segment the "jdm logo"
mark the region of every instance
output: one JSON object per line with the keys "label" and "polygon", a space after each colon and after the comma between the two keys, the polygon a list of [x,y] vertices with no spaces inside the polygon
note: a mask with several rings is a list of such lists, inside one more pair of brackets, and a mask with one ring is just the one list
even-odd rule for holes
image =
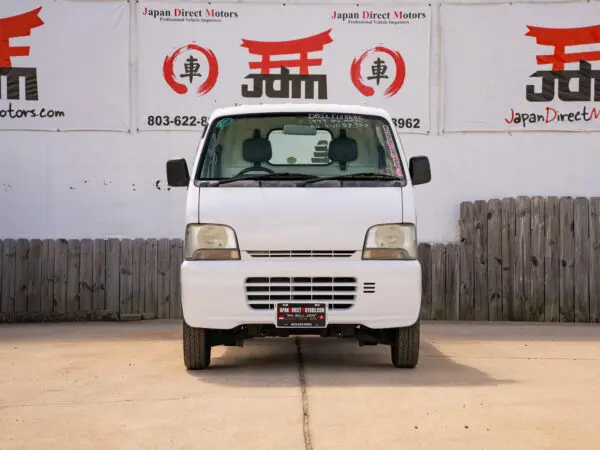
{"label": "jdm logo", "polygon": [[[406,69],[404,60],[398,51],[391,50],[383,46],[377,46],[362,53],[359,57],[354,59],[351,65],[350,71],[351,81],[356,88],[363,96],[370,97],[375,94],[375,88],[379,89],[384,86],[387,86],[384,92],[384,97],[391,97],[397,94],[404,83],[406,74]],[[362,70],[364,66],[367,66],[367,71],[371,74],[366,76],[366,82],[363,78]],[[392,71],[388,71],[391,65]]]}
{"label": "jdm logo", "polygon": [[[14,67],[12,63],[12,58],[29,56],[30,52],[30,46],[10,46],[10,39],[30,36],[33,29],[44,25],[44,23],[39,16],[42,6],[36,9],[20,15],[4,18],[0,18],[0,80],[5,77],[7,83],[6,100],[20,100],[20,79],[24,77],[25,83],[25,101],[38,101],[37,68]],[[3,94],[0,89],[0,99],[3,99]]]}
{"label": "jdm logo", "polygon": [[[251,55],[261,55],[260,61],[249,62],[249,69],[257,69],[261,72],[248,74],[245,79],[255,80],[252,91],[248,85],[242,85],[241,95],[246,98],[260,98],[264,95],[270,98],[301,99],[299,98],[314,99],[316,89],[318,99],[327,99],[327,74],[311,74],[308,68],[321,66],[322,58],[309,57],[309,52],[322,52],[325,46],[334,41],[330,36],[331,29],[318,34],[294,40],[286,41],[267,42],[242,39],[241,47],[246,47]],[[291,56],[284,60],[271,60],[272,56]],[[290,74],[290,68],[298,68],[298,74]],[[271,73],[271,69],[279,69],[281,73]],[[275,82],[279,83],[279,90],[275,86]],[[302,92],[302,85],[304,85],[304,96]]]}
{"label": "jdm logo", "polygon": [[[555,96],[556,85],[558,84],[558,99],[567,102],[583,102],[600,101],[600,71],[592,69],[590,62],[600,61],[600,51],[576,51],[572,53],[565,53],[566,47],[593,44],[600,44],[600,25],[587,27],[573,28],[548,28],[528,26],[528,31],[525,35],[536,39],[538,45],[555,47],[553,53],[546,55],[538,55],[536,59],[537,65],[551,65],[551,70],[544,70],[535,72],[530,76],[542,79],[542,92],[535,92],[535,85],[526,85],[526,99],[531,102],[551,102]],[[565,63],[579,63],[579,70],[565,70]],[[571,80],[577,80],[577,90],[570,90]],[[592,80],[594,80],[594,92],[592,93]]]}
{"label": "jdm logo", "polygon": [[[166,57],[163,64],[163,75],[166,82],[175,93],[182,95],[188,93],[188,86],[192,87],[197,79],[202,81],[196,91],[198,95],[205,95],[211,91],[217,82],[219,71],[219,67],[217,59],[214,53],[209,49],[194,44],[190,44],[179,48],[174,52]],[[175,69],[177,66],[177,73]]]}

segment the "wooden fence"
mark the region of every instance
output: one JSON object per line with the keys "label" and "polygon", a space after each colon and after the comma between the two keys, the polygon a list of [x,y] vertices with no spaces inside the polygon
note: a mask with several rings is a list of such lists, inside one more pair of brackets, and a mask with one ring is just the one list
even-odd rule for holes
{"label": "wooden fence", "polygon": [[182,318],[179,282],[179,268],[183,258],[183,242],[179,239],[122,239],[44,240],[8,239],[0,242],[2,256],[0,264],[1,281],[0,321],[109,320],[128,320],[160,318]]}
{"label": "wooden fence", "polygon": [[423,279],[423,298],[421,314],[422,319],[443,320],[581,322],[599,322],[600,304],[600,198],[542,197],[519,197],[462,203],[460,207],[460,242],[445,244],[420,244],[420,257],[425,275]]}
{"label": "wooden fence", "polygon": [[[460,242],[444,243],[420,243],[419,250],[424,275],[421,317],[425,320],[484,320],[598,322],[600,309],[600,198],[517,197],[498,200],[465,202],[460,205]],[[72,240],[6,239],[0,242],[0,322],[78,320],[128,320],[182,317],[179,284],[179,269],[183,256],[183,242],[179,239],[96,239]]]}

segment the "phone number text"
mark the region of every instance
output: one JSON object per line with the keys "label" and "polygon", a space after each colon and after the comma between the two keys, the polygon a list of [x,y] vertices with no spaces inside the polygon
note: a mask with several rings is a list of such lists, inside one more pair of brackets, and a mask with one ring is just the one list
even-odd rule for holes
{"label": "phone number text", "polygon": [[151,115],[147,117],[147,126],[167,126],[196,127],[202,127],[207,125],[208,117],[206,116],[197,117],[195,116],[183,116],[155,115]]}

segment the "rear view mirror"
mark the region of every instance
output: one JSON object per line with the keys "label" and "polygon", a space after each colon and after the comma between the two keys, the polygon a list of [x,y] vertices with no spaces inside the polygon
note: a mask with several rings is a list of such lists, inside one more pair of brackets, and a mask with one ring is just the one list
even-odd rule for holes
{"label": "rear view mirror", "polygon": [[429,183],[431,180],[431,174],[430,165],[428,157],[424,156],[417,156],[411,158],[409,162],[409,171],[412,183],[412,185],[417,185]]}
{"label": "rear view mirror", "polygon": [[166,164],[167,176],[168,185],[172,187],[187,187],[189,183],[190,179],[187,163],[184,158],[168,160]]}

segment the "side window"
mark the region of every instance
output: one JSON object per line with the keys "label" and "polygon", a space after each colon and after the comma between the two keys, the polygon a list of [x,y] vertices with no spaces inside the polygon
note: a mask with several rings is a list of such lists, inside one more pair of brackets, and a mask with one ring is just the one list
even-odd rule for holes
{"label": "side window", "polygon": [[327,165],[331,162],[328,157],[329,142],[333,139],[328,130],[317,130],[316,135],[285,135],[282,130],[275,130],[270,133],[268,138],[271,143],[272,149],[272,157],[268,164],[277,165]]}

